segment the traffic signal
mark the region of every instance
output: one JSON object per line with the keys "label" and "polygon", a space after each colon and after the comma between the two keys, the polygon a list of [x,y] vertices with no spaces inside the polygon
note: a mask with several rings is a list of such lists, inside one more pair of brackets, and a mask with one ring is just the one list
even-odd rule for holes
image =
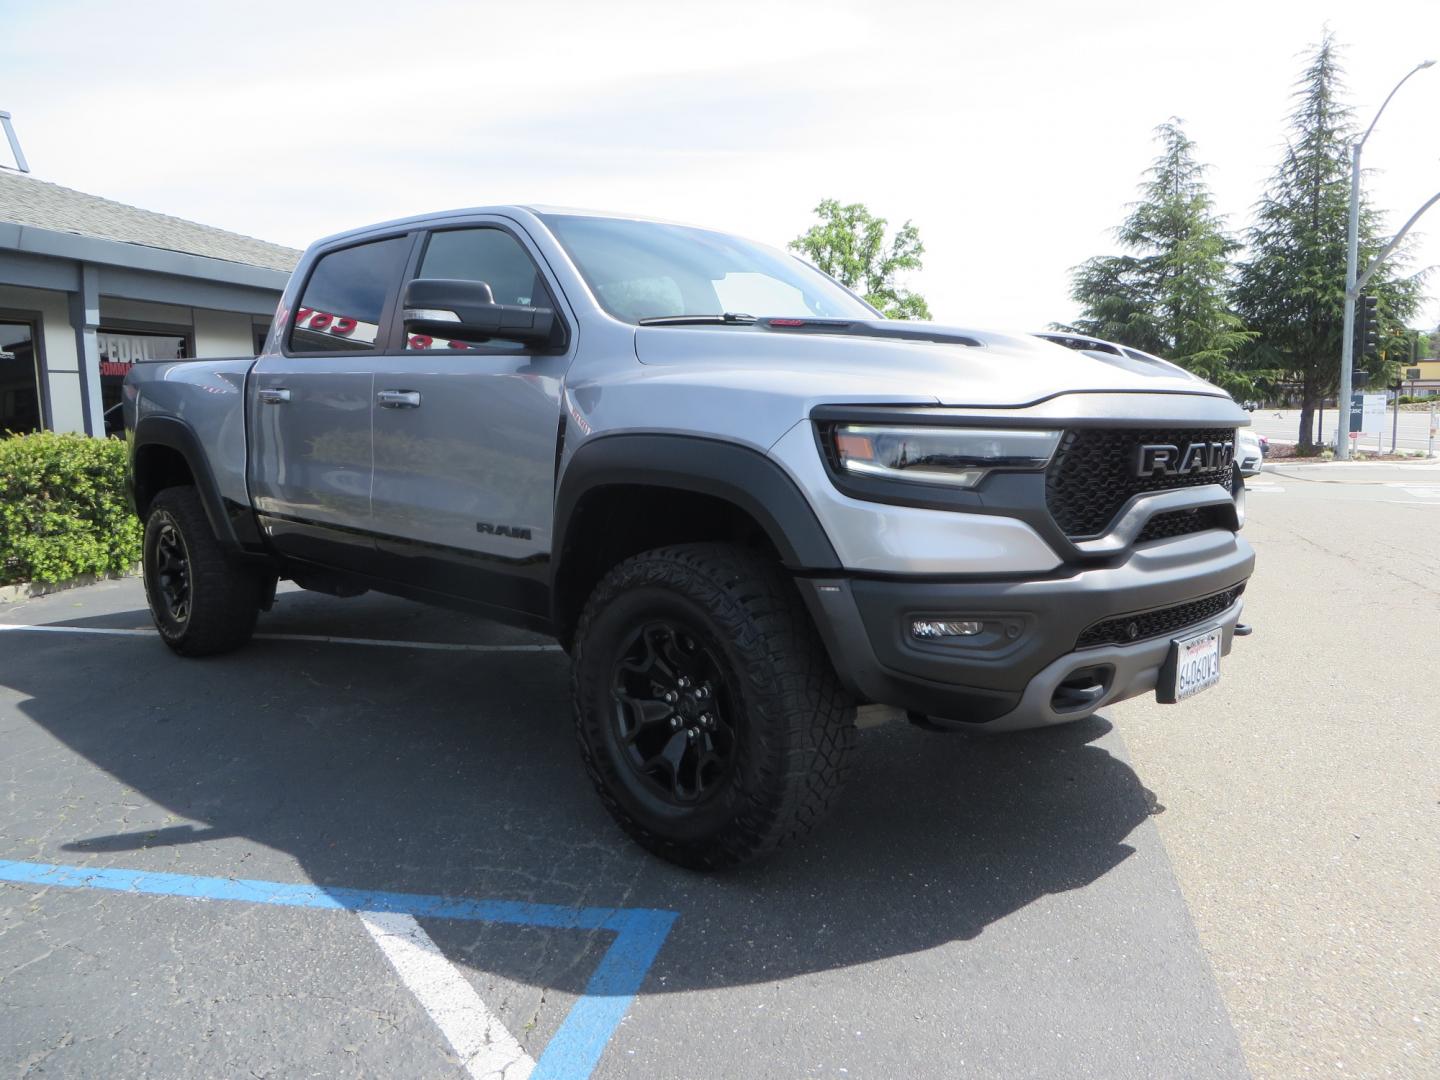
{"label": "traffic signal", "polygon": [[1378,297],[1371,295],[1361,295],[1357,308],[1355,318],[1355,327],[1354,352],[1358,358],[1366,359],[1379,358],[1379,338]]}

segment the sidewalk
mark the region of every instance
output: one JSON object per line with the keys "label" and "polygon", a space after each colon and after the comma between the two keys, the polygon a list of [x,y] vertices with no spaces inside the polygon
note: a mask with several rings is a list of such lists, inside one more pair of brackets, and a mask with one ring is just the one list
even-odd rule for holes
{"label": "sidewalk", "polygon": [[1440,473],[1440,459],[1417,459],[1412,461],[1391,461],[1375,462],[1353,461],[1308,462],[1291,464],[1281,461],[1264,463],[1261,473],[1313,482],[1348,483],[1382,483],[1395,480],[1420,479],[1415,474]]}

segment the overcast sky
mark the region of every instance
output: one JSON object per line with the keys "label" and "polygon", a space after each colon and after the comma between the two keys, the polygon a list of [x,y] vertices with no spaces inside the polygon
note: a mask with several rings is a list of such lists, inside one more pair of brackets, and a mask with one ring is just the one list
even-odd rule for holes
{"label": "overcast sky", "polygon": [[[1279,159],[1290,92],[1309,48],[1328,24],[1344,47],[1350,96],[1365,124],[1395,81],[1419,60],[1440,56],[1440,0],[1023,3],[830,2],[590,3],[181,3],[0,0],[0,109],[10,110],[36,177],[295,247],[340,229],[417,212],[503,202],[534,202],[629,211],[713,226],[781,245],[806,228],[818,199],[861,200],[894,224],[912,218],[926,243],[925,269],[911,280],[943,322],[1020,329],[1070,319],[1069,269],[1090,255],[1114,251],[1111,235],[1155,151],[1153,127],[1173,115],[1185,120],[1231,228],[1241,227]],[[1440,186],[1440,65],[1417,75],[1396,98],[1366,148],[1367,189],[1396,227]],[[1425,222],[1415,266],[1440,263],[1440,207]],[[1435,273],[1421,322],[1440,322],[1440,270]]]}

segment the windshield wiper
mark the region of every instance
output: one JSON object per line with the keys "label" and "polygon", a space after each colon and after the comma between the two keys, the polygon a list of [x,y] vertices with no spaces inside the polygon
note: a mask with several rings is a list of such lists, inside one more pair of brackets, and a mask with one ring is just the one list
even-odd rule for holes
{"label": "windshield wiper", "polygon": [[752,324],[757,322],[756,317],[750,314],[726,312],[721,314],[706,314],[684,315],[643,318],[638,320],[638,324],[646,326],[663,325],[689,325]]}

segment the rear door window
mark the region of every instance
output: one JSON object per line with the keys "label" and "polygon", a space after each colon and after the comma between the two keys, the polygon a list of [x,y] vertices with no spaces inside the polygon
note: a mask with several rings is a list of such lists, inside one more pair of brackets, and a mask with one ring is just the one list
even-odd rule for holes
{"label": "rear door window", "polygon": [[381,337],[381,326],[389,298],[395,289],[411,244],[410,236],[396,236],[330,252],[319,259],[306,284],[293,319],[289,347],[296,352],[349,352],[374,350]]}

